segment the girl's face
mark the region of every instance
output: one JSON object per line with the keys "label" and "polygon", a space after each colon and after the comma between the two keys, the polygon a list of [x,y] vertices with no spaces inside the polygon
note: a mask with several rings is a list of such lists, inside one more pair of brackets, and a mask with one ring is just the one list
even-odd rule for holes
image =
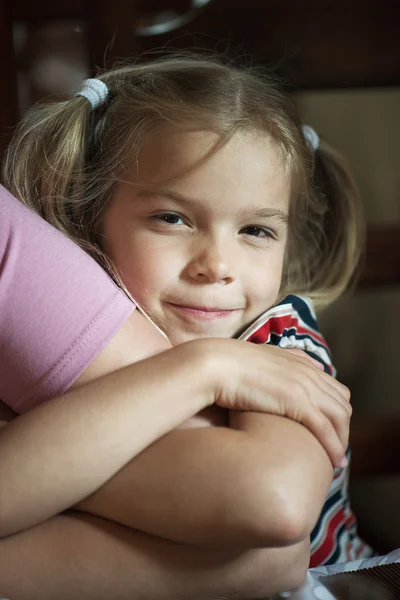
{"label": "girl's face", "polygon": [[173,134],[150,144],[140,155],[138,164],[117,187],[106,212],[103,225],[104,249],[114,262],[127,288],[138,303],[167,334],[173,344],[204,337],[233,337],[276,302],[280,287],[287,236],[290,189],[290,175],[285,175],[283,165],[273,141],[265,135],[237,134],[208,160],[203,160],[217,142],[217,136],[209,131]]}

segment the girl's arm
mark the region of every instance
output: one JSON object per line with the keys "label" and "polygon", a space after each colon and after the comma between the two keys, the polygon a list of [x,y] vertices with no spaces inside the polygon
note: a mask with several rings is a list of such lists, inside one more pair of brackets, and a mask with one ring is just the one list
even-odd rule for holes
{"label": "girl's arm", "polygon": [[[318,518],[327,495],[328,489],[332,481],[333,471],[332,465],[325,451],[310,432],[292,421],[276,417],[282,422],[275,428],[268,415],[258,413],[230,411],[230,426],[239,432],[246,433],[254,442],[258,441],[264,448],[264,457],[266,464],[274,462],[273,454],[274,447],[279,453],[279,457],[275,464],[274,473],[277,479],[276,486],[280,489],[284,489],[282,503],[288,512],[288,524],[294,523],[296,528],[293,533],[298,535],[300,539],[310,534]],[[275,441],[275,445],[270,441],[271,437]],[[281,463],[285,469],[278,468]],[[281,433],[282,439],[278,440]]]}
{"label": "girl's arm", "polygon": [[[190,342],[149,358],[85,385],[39,407],[16,419],[0,432],[0,452],[5,459],[0,466],[0,534],[4,536],[37,523],[81,501],[103,485],[143,449],[201,409],[215,401],[227,409],[274,411],[283,414],[290,408],[293,385],[314,397],[317,385],[320,398],[335,405],[335,400],[324,387],[324,378],[308,362],[276,348],[260,347],[245,342],[219,339]],[[234,463],[227,452],[240,436],[243,450],[247,450],[244,433],[225,430],[229,438],[218,435],[212,445],[213,452],[227,460],[220,466],[234,478],[245,475],[240,463]],[[328,424],[332,436],[335,428],[320,410],[308,407],[316,420]],[[134,313],[139,328],[153,326],[138,315]],[[342,454],[343,449],[338,436],[334,436]],[[243,497],[250,494],[242,487]],[[221,496],[217,490],[217,507]],[[290,378],[281,376],[290,372]],[[173,454],[178,449],[172,445]],[[201,439],[200,448],[205,446]]]}
{"label": "girl's arm", "polygon": [[290,548],[240,550],[231,547],[199,548],[167,542],[88,515],[69,513],[54,518],[29,530],[0,541],[0,596],[22,600],[121,600],[176,600],[181,597],[187,600],[208,600],[220,598],[239,598],[246,600],[264,597],[299,586],[305,578],[309,558],[307,543],[299,544]]}
{"label": "girl's arm", "polygon": [[232,425],[235,429],[220,427],[175,430],[154,444],[128,465],[101,489],[81,503],[78,508],[167,539],[194,544],[239,544],[246,547],[290,545],[304,539],[310,534],[323,504],[332,476],[331,464],[323,448],[311,433],[301,425],[291,420],[273,415],[233,412]]}
{"label": "girl's arm", "polygon": [[[208,600],[212,598],[239,597],[243,600],[272,595],[278,592],[298,587],[304,579],[309,560],[309,545],[308,540],[287,548],[253,549],[244,550],[233,547],[204,548],[173,543],[125,528],[92,516],[69,512],[51,519],[35,527],[0,541],[0,595],[23,600],[74,600],[78,597],[84,600],[127,600],[133,598],[175,600],[178,594],[188,600]],[[4,424],[15,416],[0,402],[0,416]],[[218,422],[220,417],[214,407],[209,411],[214,422]],[[211,418],[208,414],[202,417],[203,425]]]}
{"label": "girl's arm", "polygon": [[[192,543],[216,543],[227,542],[251,545],[274,545],[290,544],[308,535],[316,521],[332,477],[332,469],[324,449],[305,428],[294,422],[271,415],[238,413],[232,412],[231,424],[236,430],[221,429],[175,431],[155,444],[129,465],[102,489],[80,504],[79,508],[170,539]],[[343,414],[343,445],[347,446],[350,405],[345,401],[347,409]],[[300,389],[290,384],[289,367],[283,379],[289,383],[292,396]],[[334,387],[338,384],[332,377],[324,375],[328,384]],[[298,398],[297,408],[301,409],[304,398]],[[314,390],[314,397],[321,396],[321,388]]]}
{"label": "girl's arm", "polygon": [[[84,600],[131,600],[131,598],[173,600],[179,595],[187,600],[208,600],[212,598],[239,597],[243,600],[273,595],[281,591],[298,587],[303,582],[309,561],[309,545],[308,540],[287,548],[255,549],[240,549],[232,547],[205,548],[178,544],[150,536],[93,516],[70,511],[23,532],[0,541],[0,595],[21,600],[74,600],[78,597]],[[15,416],[0,401],[0,416],[4,424]]]}

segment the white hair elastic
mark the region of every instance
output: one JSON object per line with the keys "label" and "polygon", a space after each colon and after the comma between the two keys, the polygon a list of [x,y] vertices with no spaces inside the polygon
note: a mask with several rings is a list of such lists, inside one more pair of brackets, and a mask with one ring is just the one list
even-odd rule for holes
{"label": "white hair elastic", "polygon": [[108,88],[106,84],[102,81],[96,78],[92,78],[84,80],[81,90],[74,96],[83,96],[90,102],[92,109],[102,105],[107,100],[108,94]]}
{"label": "white hair elastic", "polygon": [[302,131],[308,145],[310,149],[314,151],[318,150],[320,143],[320,139],[317,133],[316,132],[311,126],[307,125],[302,125]]}

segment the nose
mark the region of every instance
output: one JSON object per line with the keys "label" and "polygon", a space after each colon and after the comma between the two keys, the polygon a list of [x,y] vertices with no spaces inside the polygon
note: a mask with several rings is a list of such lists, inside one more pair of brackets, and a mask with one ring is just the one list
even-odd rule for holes
{"label": "nose", "polygon": [[232,247],[222,240],[218,241],[207,238],[196,244],[192,257],[187,266],[186,272],[190,279],[200,283],[216,283],[231,284],[236,278],[236,268],[234,254]]}

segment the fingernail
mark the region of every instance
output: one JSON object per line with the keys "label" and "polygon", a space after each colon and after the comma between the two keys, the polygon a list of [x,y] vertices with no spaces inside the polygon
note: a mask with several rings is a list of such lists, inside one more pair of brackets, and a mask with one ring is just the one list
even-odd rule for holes
{"label": "fingernail", "polygon": [[339,468],[341,469],[345,468],[348,464],[348,459],[344,456],[339,463]]}

